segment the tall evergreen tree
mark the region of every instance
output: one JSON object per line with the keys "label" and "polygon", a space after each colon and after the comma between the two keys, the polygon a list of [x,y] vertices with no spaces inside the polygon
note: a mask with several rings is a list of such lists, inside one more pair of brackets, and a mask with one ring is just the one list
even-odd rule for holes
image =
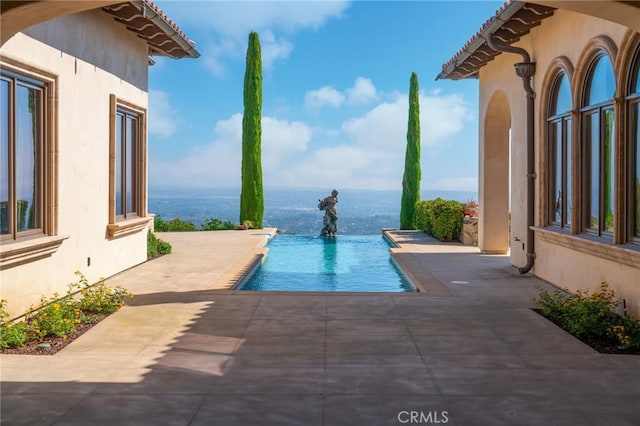
{"label": "tall evergreen tree", "polygon": [[410,81],[409,104],[407,139],[405,159],[405,166],[402,185],[403,189],[402,193],[400,219],[400,229],[415,229],[415,214],[416,204],[420,199],[420,182],[421,178],[420,155],[420,133],[419,110],[419,97],[418,78],[415,72],[411,76]]}
{"label": "tall evergreen tree", "polygon": [[240,222],[250,221],[257,228],[262,228],[264,208],[261,155],[261,117],[262,95],[262,75],[261,52],[259,38],[257,32],[251,32],[249,36],[244,84],[244,107],[242,141],[242,168],[241,173],[242,184],[240,202]]}

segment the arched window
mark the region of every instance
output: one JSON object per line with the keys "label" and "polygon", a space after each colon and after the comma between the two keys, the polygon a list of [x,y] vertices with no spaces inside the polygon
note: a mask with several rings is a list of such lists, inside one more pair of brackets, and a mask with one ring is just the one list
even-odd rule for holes
{"label": "arched window", "polygon": [[630,81],[627,100],[629,115],[629,131],[630,153],[629,200],[629,238],[640,241],[640,48],[635,55]]}
{"label": "arched window", "polygon": [[571,141],[571,123],[570,112],[572,105],[571,89],[567,76],[564,72],[560,72],[554,80],[550,99],[549,112],[547,120],[548,124],[550,165],[549,210],[549,222],[560,227],[567,227],[571,222],[571,212],[572,208],[571,197],[571,154],[572,150]]}
{"label": "arched window", "polygon": [[614,227],[615,207],[614,190],[615,178],[615,144],[614,123],[615,119],[613,101],[616,86],[614,74],[610,59],[605,53],[601,51],[591,64],[586,82],[584,104],[582,110],[583,124],[584,178],[584,190],[583,197],[584,201],[583,220],[585,230],[600,235],[613,232]]}

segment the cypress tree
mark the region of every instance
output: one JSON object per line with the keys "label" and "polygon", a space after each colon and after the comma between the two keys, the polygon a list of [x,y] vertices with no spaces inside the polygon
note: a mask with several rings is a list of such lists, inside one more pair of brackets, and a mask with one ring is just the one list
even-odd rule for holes
{"label": "cypress tree", "polygon": [[262,228],[264,207],[261,158],[261,117],[262,95],[262,76],[261,53],[259,38],[257,32],[251,32],[249,36],[244,83],[244,109],[242,135],[242,167],[241,174],[242,184],[240,202],[240,222],[250,221],[255,228]]}
{"label": "cypress tree", "polygon": [[400,219],[400,229],[415,229],[415,216],[416,204],[420,199],[420,182],[421,178],[420,155],[420,134],[419,111],[419,101],[418,78],[415,72],[411,76],[410,82],[407,142],[405,157],[405,166],[402,186],[403,190],[402,193]]}

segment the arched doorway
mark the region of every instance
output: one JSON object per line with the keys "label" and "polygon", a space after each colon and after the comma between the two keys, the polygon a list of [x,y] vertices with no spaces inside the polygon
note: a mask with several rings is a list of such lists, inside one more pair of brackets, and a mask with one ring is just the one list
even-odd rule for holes
{"label": "arched doorway", "polygon": [[509,251],[509,228],[510,136],[511,114],[508,98],[503,91],[497,90],[492,96],[486,107],[482,129],[479,151],[479,235],[478,246],[483,253],[496,254],[503,254]]}

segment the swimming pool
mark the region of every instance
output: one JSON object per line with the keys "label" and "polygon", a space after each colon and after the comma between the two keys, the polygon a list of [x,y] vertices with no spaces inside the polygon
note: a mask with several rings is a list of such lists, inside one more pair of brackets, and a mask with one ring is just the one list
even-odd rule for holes
{"label": "swimming pool", "polygon": [[269,250],[267,258],[237,289],[251,291],[305,291],[328,292],[415,292],[415,287],[403,277],[392,259],[388,250],[390,246],[386,239],[379,235],[340,235],[333,237],[288,235],[278,235],[268,243]]}

